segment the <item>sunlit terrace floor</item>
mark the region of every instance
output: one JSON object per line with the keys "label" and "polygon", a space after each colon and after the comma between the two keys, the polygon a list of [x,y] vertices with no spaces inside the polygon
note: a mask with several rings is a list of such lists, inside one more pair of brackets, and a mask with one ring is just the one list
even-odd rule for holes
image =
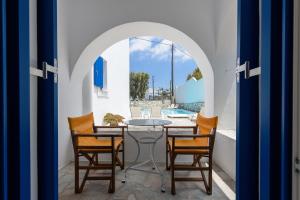
{"label": "sunlit terrace floor", "polygon": [[[71,163],[59,171],[59,199],[64,200],[104,200],[108,199],[149,200],[155,200],[174,199],[183,200],[187,199],[191,200],[195,199],[210,200],[219,200],[234,199],[234,193],[235,183],[226,173],[221,170],[218,166],[214,165],[213,176],[214,183],[213,184],[213,195],[206,195],[203,182],[176,182],[176,195],[172,195],[170,192],[170,172],[164,170],[166,186],[166,192],[162,193],[160,190],[160,180],[159,176],[135,171],[129,171],[126,184],[121,183],[123,176],[123,172],[117,167],[116,174],[116,192],[110,195],[107,191],[109,181],[87,181],[84,189],[81,194],[74,194],[74,163]],[[199,176],[201,172],[176,172],[176,176],[182,174],[192,176],[196,175]],[[160,163],[159,168],[164,169],[164,165]],[[101,173],[93,171],[90,173]],[[148,169],[151,169],[150,165]]]}

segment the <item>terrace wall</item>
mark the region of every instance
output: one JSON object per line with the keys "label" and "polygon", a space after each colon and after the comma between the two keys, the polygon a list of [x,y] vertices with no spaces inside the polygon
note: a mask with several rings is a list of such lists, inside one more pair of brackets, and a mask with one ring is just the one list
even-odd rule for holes
{"label": "terrace wall", "polygon": [[202,79],[198,80],[197,80],[194,78],[192,78],[184,83],[184,84],[177,87],[176,88],[175,93],[175,97],[176,103],[187,103],[204,102],[204,82]]}

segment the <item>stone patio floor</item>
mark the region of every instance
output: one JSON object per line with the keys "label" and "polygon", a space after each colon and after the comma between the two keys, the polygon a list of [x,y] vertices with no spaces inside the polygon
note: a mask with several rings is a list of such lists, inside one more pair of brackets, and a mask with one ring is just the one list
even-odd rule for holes
{"label": "stone patio floor", "polygon": [[[148,174],[141,172],[128,170],[127,183],[121,183],[124,173],[118,167],[116,171],[116,192],[112,194],[107,193],[109,181],[87,181],[83,191],[81,194],[74,194],[74,163],[71,163],[59,171],[59,199],[64,200],[106,200],[110,199],[121,200],[166,200],[170,199],[179,200],[192,200],[196,199],[209,200],[220,200],[235,199],[234,194],[235,183],[226,173],[221,170],[218,166],[214,165],[213,178],[213,195],[208,195],[206,194],[203,182],[176,182],[176,195],[172,195],[170,192],[170,172],[165,170],[164,164],[159,164],[160,170],[162,168],[165,176],[166,192],[162,193],[160,190],[160,179],[158,175],[152,174]],[[200,172],[176,172],[177,176],[183,175],[194,176],[200,176]],[[91,171],[90,175],[96,174],[101,172]],[[150,165],[148,169],[152,169]],[[82,172],[81,176],[83,176]]]}

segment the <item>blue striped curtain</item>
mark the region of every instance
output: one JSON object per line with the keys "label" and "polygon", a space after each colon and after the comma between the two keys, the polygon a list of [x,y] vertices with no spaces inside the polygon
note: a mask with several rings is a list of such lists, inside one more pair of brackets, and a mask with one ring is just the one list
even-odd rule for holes
{"label": "blue striped curtain", "polygon": [[292,189],[292,114],[293,46],[293,0],[281,0],[277,1],[271,0],[238,0],[238,52],[242,63],[249,59],[251,67],[261,66],[261,75],[259,81],[257,77],[253,77],[247,80],[241,79],[237,86],[237,185],[236,183],[237,200],[259,199],[264,200],[284,200],[291,199]]}
{"label": "blue striped curtain", "polygon": [[261,107],[260,116],[261,120],[260,127],[260,175],[260,199],[265,200],[286,200],[292,198],[292,114],[292,91],[293,69],[293,0],[282,0],[278,1],[270,0],[262,0],[261,9],[261,88]]}
{"label": "blue striped curtain", "polygon": [[[237,150],[236,173],[236,200],[259,200],[259,81],[258,77],[252,77],[248,79],[244,79],[244,74],[241,73],[240,80],[237,84],[237,141],[236,146]],[[238,0],[238,56],[242,65],[246,61],[251,62],[251,67],[254,68],[259,65],[259,0]]]}
{"label": "blue striped curtain", "polygon": [[0,199],[7,200],[30,200],[30,115],[29,102],[30,98],[29,87],[29,14],[29,0],[1,0],[1,22],[0,39],[1,47],[0,60],[1,64],[0,77],[0,141]]}
{"label": "blue striped curtain", "polygon": [[[54,200],[58,199],[58,85],[54,81],[54,77],[53,73],[48,73],[48,79],[38,79],[38,139],[37,137],[38,145],[38,199],[47,200]],[[54,66],[54,60],[57,59],[57,0],[37,0],[37,18],[38,56],[38,63],[39,67],[42,66],[42,62],[46,62]]]}

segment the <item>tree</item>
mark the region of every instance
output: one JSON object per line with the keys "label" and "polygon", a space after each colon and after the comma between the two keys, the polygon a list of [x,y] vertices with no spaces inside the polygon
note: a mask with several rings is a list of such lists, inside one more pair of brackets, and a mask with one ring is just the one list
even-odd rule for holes
{"label": "tree", "polygon": [[137,73],[131,72],[130,75],[130,96],[133,100],[140,99],[144,99],[145,97],[146,91],[148,90],[149,86],[149,74],[141,72]]}
{"label": "tree", "polygon": [[197,80],[203,79],[202,78],[202,74],[199,68],[197,66],[191,74],[188,74],[187,79],[185,80],[189,80],[193,77]]}

